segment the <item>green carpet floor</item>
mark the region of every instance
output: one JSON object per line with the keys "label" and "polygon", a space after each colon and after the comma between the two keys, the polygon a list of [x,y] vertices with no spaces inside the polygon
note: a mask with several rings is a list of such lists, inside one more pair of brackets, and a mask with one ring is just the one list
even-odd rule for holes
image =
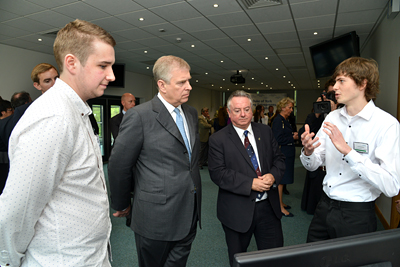
{"label": "green carpet floor", "polygon": [[[202,229],[198,229],[196,238],[192,246],[192,249],[188,261],[187,266],[192,267],[200,267],[229,266],[227,251],[224,234],[222,227],[216,216],[216,204],[218,188],[211,180],[209,176],[208,169],[205,167],[201,172],[203,192],[202,213]],[[287,218],[282,218],[282,223],[284,238],[284,246],[290,246],[305,243],[308,227],[313,217],[300,209],[302,193],[306,172],[300,162],[298,155],[296,155],[294,184],[288,185],[287,188],[291,194],[283,196],[284,203],[292,207],[291,211],[295,217]],[[110,214],[112,225],[111,243],[113,256],[112,267],[121,267],[138,266],[134,235],[133,231],[125,225],[125,218],[117,218],[112,216],[113,210],[110,210]],[[253,251],[257,250],[254,238],[249,247],[248,251]],[[384,230],[383,225],[378,221],[378,230]],[[106,174],[107,172],[107,163],[104,168]],[[299,155],[300,148],[296,148]]]}

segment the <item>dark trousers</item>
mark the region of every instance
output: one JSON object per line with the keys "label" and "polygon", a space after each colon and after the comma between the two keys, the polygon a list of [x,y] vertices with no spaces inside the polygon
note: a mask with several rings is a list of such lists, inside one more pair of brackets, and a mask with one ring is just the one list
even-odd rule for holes
{"label": "dark trousers", "polygon": [[191,229],[187,236],[181,240],[175,241],[163,241],[150,239],[135,233],[135,238],[136,246],[138,257],[139,267],[185,267],[191,248],[192,243],[195,238],[197,230],[197,223],[198,219],[196,206],[195,204],[194,212]]}
{"label": "dark trousers", "polygon": [[281,222],[276,216],[268,199],[256,203],[253,217],[253,221],[248,231],[244,233],[238,232],[222,224],[225,234],[229,257],[230,265],[233,266],[233,258],[236,253],[246,252],[253,234],[255,238],[258,250],[261,250],[279,247],[283,247],[283,236]]}
{"label": "dark trousers", "polygon": [[307,242],[312,242],[360,234],[372,232],[376,231],[377,227],[377,222],[375,212],[375,202],[343,202],[330,199],[325,193],[323,193],[316,209],[315,213],[308,230]]}
{"label": "dark trousers", "polygon": [[201,167],[207,164],[208,156],[208,141],[206,142],[200,142],[200,152],[199,163],[199,167]]}

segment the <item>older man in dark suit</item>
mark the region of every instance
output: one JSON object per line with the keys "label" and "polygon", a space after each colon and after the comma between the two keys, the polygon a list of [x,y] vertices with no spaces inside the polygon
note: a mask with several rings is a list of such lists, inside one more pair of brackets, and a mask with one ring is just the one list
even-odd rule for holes
{"label": "older man in dark suit", "polygon": [[130,93],[124,93],[121,98],[121,103],[123,107],[123,110],[118,114],[111,118],[110,122],[112,137],[113,135],[114,141],[117,137],[119,132],[119,128],[122,121],[124,115],[127,111],[128,110],[136,105],[136,98]]}
{"label": "older man in dark suit", "polygon": [[[183,59],[172,56],[165,56],[158,59],[154,65],[153,72],[159,92],[152,100],[129,110],[125,115],[109,161],[109,175],[111,195],[111,206],[117,211],[113,216],[122,217],[127,216],[132,208],[132,220],[131,227],[134,232],[138,254],[139,266],[185,266],[197,231],[197,223],[200,219],[201,203],[201,181],[198,165],[200,144],[198,130],[197,111],[192,107],[186,105],[192,88],[189,82],[191,78],[189,65]],[[131,198],[130,189],[134,184],[133,205],[131,209]]]}
{"label": "older man in dark suit", "polygon": [[211,136],[209,142],[209,170],[211,178],[219,187],[217,207],[217,215],[222,224],[225,234],[230,263],[232,266],[234,254],[246,251],[253,233],[259,250],[283,246],[283,237],[281,223],[282,214],[280,208],[278,192],[276,188],[285,170],[285,158],[281,152],[269,126],[258,123],[251,123],[252,115],[252,100],[250,94],[243,91],[235,91],[230,96],[227,102],[228,108],[228,113],[232,123]]}

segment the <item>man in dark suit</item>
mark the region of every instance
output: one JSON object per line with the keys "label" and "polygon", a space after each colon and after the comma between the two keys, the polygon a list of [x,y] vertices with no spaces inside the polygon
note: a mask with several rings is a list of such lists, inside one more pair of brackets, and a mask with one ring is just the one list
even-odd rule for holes
{"label": "man in dark suit", "polygon": [[9,140],[12,131],[26,110],[32,102],[32,100],[29,93],[23,91],[21,92],[14,93],[11,99],[11,104],[14,109],[14,113],[0,120],[0,152],[2,153],[2,157],[0,165],[0,195],[1,195],[6,183],[7,178],[9,170],[8,151]]}
{"label": "man in dark suit", "polygon": [[126,93],[122,95],[121,99],[121,103],[123,107],[123,108],[122,112],[118,114],[111,118],[110,122],[111,128],[111,132],[115,141],[116,137],[117,138],[119,130],[120,125],[122,121],[124,115],[127,111],[128,110],[136,105],[136,98],[130,93]]}
{"label": "man in dark suit", "polygon": [[[197,221],[200,221],[201,201],[201,181],[198,164],[200,144],[198,130],[197,112],[193,107],[186,105],[192,88],[189,82],[191,78],[189,65],[183,59],[172,56],[163,56],[156,61],[153,70],[154,77],[158,87],[159,93],[151,100],[129,110],[125,115],[109,161],[108,166],[112,208],[117,211],[113,215],[117,217],[126,217],[132,211],[132,220],[131,227],[135,234],[139,266],[185,266],[197,231]],[[131,189],[134,184],[133,204],[131,209]]]}
{"label": "man in dark suit", "polygon": [[250,94],[243,91],[235,91],[230,96],[227,102],[228,106],[228,113],[232,123],[211,136],[209,142],[209,170],[211,178],[219,187],[217,206],[217,217],[221,221],[225,234],[230,263],[232,266],[234,254],[246,251],[252,237],[254,233],[258,249],[268,249],[283,246],[283,234],[280,220],[282,216],[279,201],[279,196],[276,187],[279,183],[285,171],[285,158],[281,152],[269,126],[258,123],[251,123],[252,115],[252,100]]}

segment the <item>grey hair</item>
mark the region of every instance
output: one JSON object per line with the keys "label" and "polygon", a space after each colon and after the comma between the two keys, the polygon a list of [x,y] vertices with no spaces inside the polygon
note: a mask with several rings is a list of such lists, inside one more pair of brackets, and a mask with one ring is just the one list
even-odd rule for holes
{"label": "grey hair", "polygon": [[250,106],[252,107],[253,102],[252,99],[251,95],[248,93],[242,90],[237,90],[233,92],[229,97],[227,101],[227,106],[229,110],[230,111],[231,111],[230,107],[231,101],[233,97],[247,97],[250,101]]}

